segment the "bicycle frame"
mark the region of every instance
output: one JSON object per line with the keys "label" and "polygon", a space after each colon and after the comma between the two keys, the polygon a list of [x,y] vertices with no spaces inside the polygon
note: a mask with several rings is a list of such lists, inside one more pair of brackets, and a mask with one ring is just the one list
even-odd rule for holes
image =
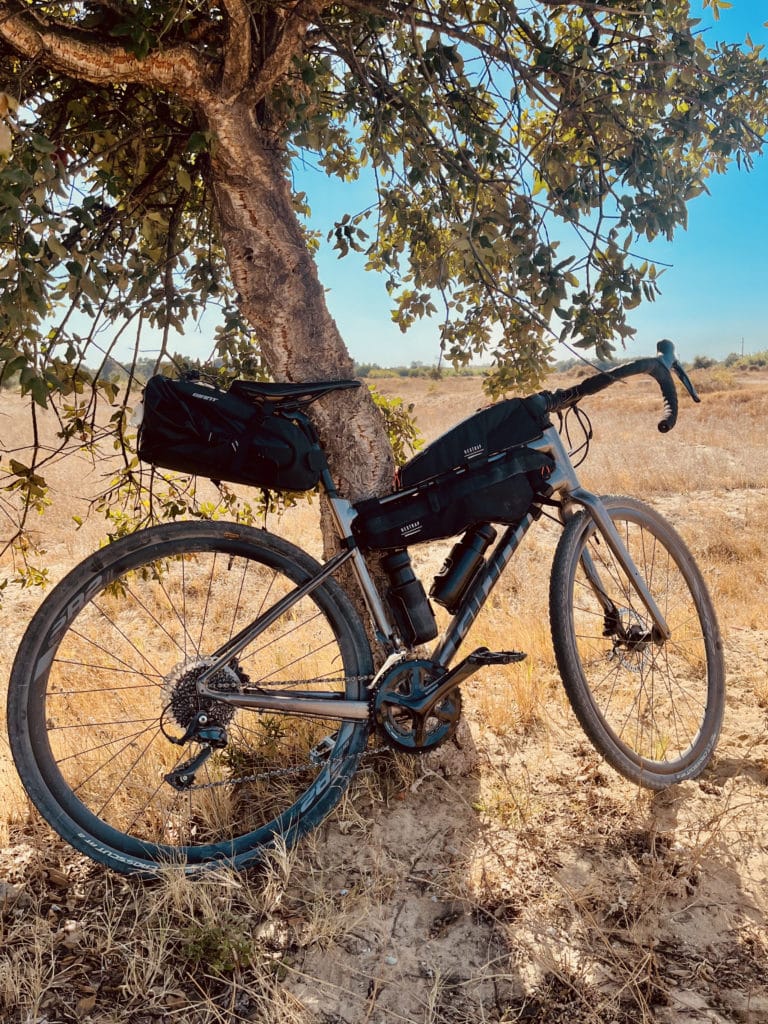
{"label": "bicycle frame", "polygon": [[[250,710],[354,721],[366,720],[370,713],[369,701],[348,700],[340,693],[255,688],[248,693],[226,693],[208,688],[207,681],[293,605],[316,589],[343,565],[349,563],[370,614],[376,635],[388,656],[368,687],[373,690],[378,679],[395,663],[407,657],[407,650],[398,636],[370,573],[362,551],[357,547],[352,534],[352,524],[356,513],[351,503],[339,495],[328,470],[323,473],[323,485],[327,494],[333,519],[343,550],[324,564],[316,575],[296,588],[216,651],[211,664],[197,681],[199,695],[217,701]],[[554,458],[555,468],[548,482],[553,492],[559,495],[562,520],[573,514],[573,504],[585,508],[635,588],[653,621],[658,639],[670,639],[670,631],[660,610],[633,562],[620,536],[600,499],[580,485],[569,455],[556,428],[548,427],[539,439],[529,442],[528,447],[545,452]],[[438,641],[430,657],[431,661],[449,672],[450,664],[498,580],[532,525],[540,517],[540,506],[534,506],[516,526],[508,526],[489,554],[445,632]],[[583,554],[582,565],[596,595],[606,612],[613,610],[596,569],[588,555]],[[457,684],[461,676],[461,667],[454,669]]]}

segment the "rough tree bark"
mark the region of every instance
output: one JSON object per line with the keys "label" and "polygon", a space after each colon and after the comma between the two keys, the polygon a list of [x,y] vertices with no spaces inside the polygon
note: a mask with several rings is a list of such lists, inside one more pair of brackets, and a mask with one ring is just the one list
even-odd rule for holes
{"label": "rough tree bark", "polygon": [[[255,124],[250,103],[243,98],[234,103],[214,99],[205,105],[201,115],[217,139],[212,155],[212,181],[221,233],[233,279],[240,296],[242,310],[259,335],[265,361],[276,380],[340,379],[353,376],[353,363],[336,324],[328,310],[316,267],[293,207],[283,157],[273,137]],[[314,406],[312,413],[330,458],[332,469],[344,496],[357,498],[379,492],[391,484],[393,471],[392,456],[380,416],[365,388],[328,397]]]}

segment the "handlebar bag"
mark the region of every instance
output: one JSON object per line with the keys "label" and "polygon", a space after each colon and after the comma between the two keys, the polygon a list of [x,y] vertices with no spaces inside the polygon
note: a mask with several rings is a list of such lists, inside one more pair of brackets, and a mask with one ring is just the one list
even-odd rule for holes
{"label": "handlebar bag", "polygon": [[305,415],[293,407],[289,409],[279,403],[245,399],[233,393],[200,383],[172,379],[157,375],[148,380],[144,390],[142,419],[138,433],[138,454],[140,459],[155,466],[186,474],[204,476],[216,481],[226,481],[277,490],[303,491],[313,488],[319,479],[325,461],[314,431]]}
{"label": "handlebar bag", "polygon": [[372,550],[401,549],[412,544],[454,536],[479,523],[517,524],[529,510],[537,495],[545,492],[554,461],[546,454],[521,446],[495,455],[481,463],[475,460],[468,466],[458,467],[416,485],[382,497],[363,500],[353,506],[359,515],[353,520],[353,532],[360,546]]}

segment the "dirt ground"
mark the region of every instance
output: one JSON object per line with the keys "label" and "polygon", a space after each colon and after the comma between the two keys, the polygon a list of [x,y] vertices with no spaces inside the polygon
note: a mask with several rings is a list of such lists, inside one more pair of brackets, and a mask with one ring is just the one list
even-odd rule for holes
{"label": "dirt ground", "polygon": [[[84,1021],[145,1024],[153,1020],[315,1022],[319,1024],[463,1024],[497,1021],[693,1024],[768,1021],[768,562],[764,551],[768,481],[763,432],[768,404],[768,385],[755,378],[725,397],[705,393],[701,413],[682,406],[689,430],[658,462],[672,477],[639,492],[676,524],[701,560],[721,618],[728,683],[727,717],[714,761],[701,778],[656,795],[636,788],[604,764],[583,737],[564,696],[549,652],[543,590],[553,537],[545,532],[516,568],[508,589],[489,609],[485,635],[529,650],[529,659],[513,671],[483,670],[465,686],[467,730],[449,757],[415,762],[372,753],[340,810],[294,852],[276,855],[269,870],[190,883],[177,878],[153,884],[115,877],[77,855],[44,827],[23,801],[0,730],[0,788],[6,809],[0,866],[0,1019],[8,1024]],[[411,401],[428,438],[483,402],[476,381],[429,382],[406,380],[376,382],[379,389]],[[8,591],[0,609],[0,666],[6,678],[19,637],[40,596],[33,590]],[[93,535],[74,535],[62,514],[47,545],[53,577],[80,557]],[[606,491],[629,491],[618,472],[637,456],[636,479],[648,459],[648,448],[618,458],[595,443],[595,474],[607,477]],[[444,548],[417,549],[415,561],[426,576],[440,566]],[[636,401],[653,443],[654,399],[646,394]],[[597,408],[594,425],[617,422],[615,405]],[[71,512],[83,492],[70,481],[69,488]],[[722,421],[729,410],[721,438],[706,416]],[[510,619],[506,599],[527,610]],[[641,428],[633,420],[620,426],[636,438]],[[303,537],[306,510],[294,514]],[[751,402],[732,399],[746,389]]]}

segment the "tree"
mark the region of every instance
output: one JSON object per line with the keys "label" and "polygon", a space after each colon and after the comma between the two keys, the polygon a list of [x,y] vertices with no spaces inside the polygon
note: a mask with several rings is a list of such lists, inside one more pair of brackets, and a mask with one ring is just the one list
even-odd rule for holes
{"label": "tree", "polygon": [[[116,393],[103,372],[115,338],[134,326],[137,355],[145,324],[162,332],[165,357],[172,332],[210,303],[221,306],[218,350],[237,366],[257,345],[267,371],[280,381],[351,375],[351,359],[327,309],[302,214],[308,199],[291,188],[291,163],[309,152],[329,175],[354,179],[365,166],[376,180],[375,209],[349,212],[331,235],[340,254],[362,248],[371,270],[383,275],[402,329],[421,316],[439,316],[442,350],[458,364],[483,351],[496,360],[492,389],[536,383],[556,337],[605,355],[632,332],[627,313],[658,290],[656,267],[636,256],[637,243],[685,224],[687,202],[734,159],[749,166],[766,120],[766,63],[753,45],[708,44],[685,0],[634,0],[630,3],[487,0],[214,0],[206,5],[177,0],[0,1],[0,202],[2,381],[16,381],[32,405],[55,404],[64,441],[94,431],[94,395]],[[344,491],[353,498],[387,486],[392,468],[380,420],[365,394],[317,404],[319,425]],[[42,459],[11,467],[10,485],[35,490]],[[716,17],[723,0],[702,0]]]}

